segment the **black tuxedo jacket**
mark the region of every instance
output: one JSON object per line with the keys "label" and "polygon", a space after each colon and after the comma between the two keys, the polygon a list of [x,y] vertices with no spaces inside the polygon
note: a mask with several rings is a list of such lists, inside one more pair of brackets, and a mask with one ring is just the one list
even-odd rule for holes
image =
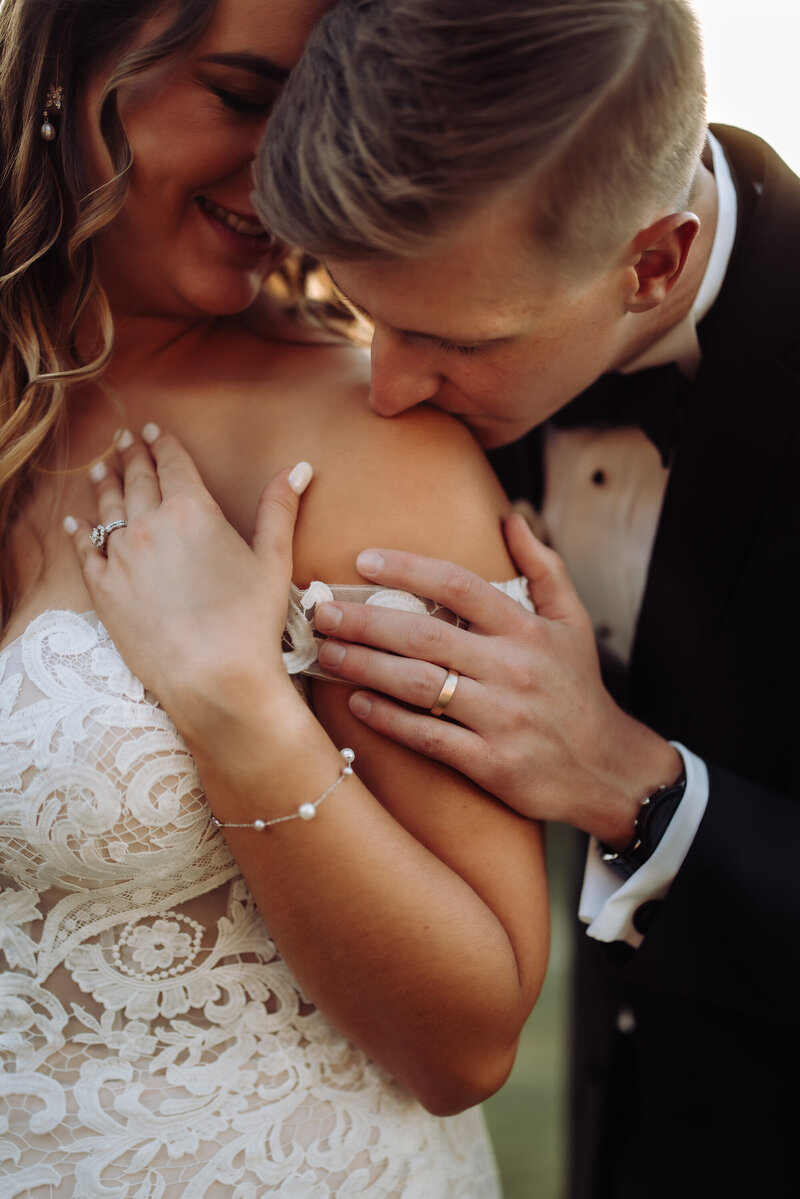
{"label": "black tuxedo jacket", "polygon": [[[665,900],[649,909],[650,922],[642,947],[605,946],[580,933],[576,979],[571,1193],[575,1199],[749,1199],[800,1194],[793,1168],[800,1105],[800,305],[800,182],[763,142],[736,129],[714,129],[730,159],[741,207],[736,243],[721,295],[699,329],[703,357],[679,435],[654,548],[628,675],[627,707],[648,725],[703,757],[709,765],[710,797],[697,837]],[[499,473],[511,494],[538,495],[536,434],[496,456]],[[628,1009],[624,1025],[632,1031],[617,1032],[619,1010]]]}

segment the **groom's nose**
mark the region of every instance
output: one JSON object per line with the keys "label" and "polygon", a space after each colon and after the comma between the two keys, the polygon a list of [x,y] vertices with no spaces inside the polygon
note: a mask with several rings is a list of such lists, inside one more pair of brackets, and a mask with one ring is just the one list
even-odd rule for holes
{"label": "groom's nose", "polygon": [[442,383],[442,377],[427,365],[428,348],[423,344],[417,345],[406,336],[385,330],[376,324],[372,342],[371,353],[372,370],[369,398],[370,407],[379,415],[387,417],[394,416],[420,403],[434,399]]}

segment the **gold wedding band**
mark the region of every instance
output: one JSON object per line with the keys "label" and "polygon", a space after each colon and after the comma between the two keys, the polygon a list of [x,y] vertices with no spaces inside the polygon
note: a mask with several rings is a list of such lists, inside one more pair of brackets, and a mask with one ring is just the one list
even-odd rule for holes
{"label": "gold wedding band", "polygon": [[434,704],[430,710],[431,715],[438,716],[442,715],[445,709],[451,700],[455,692],[459,678],[458,672],[451,670],[447,674],[446,678],[439,694]]}

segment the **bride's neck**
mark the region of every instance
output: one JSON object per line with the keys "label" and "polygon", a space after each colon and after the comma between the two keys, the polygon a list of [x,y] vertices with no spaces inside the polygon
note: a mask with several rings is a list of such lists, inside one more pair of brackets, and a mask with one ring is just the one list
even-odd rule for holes
{"label": "bride's neck", "polygon": [[[169,394],[181,390],[183,380],[191,377],[204,354],[204,346],[219,318],[207,316],[191,319],[126,314],[120,318],[115,315],[113,352],[101,378],[73,390],[67,396],[66,421],[52,445],[46,464],[48,470],[80,470],[107,452],[116,431],[125,425],[137,430],[147,421],[168,422]],[[100,348],[98,335],[87,325],[83,337],[78,337],[78,349],[84,361],[93,361]]]}
{"label": "bride's neck", "polygon": [[150,373],[157,365],[172,366],[185,355],[191,356],[198,345],[206,339],[217,318],[205,316],[192,319],[181,319],[169,317],[127,315],[115,320],[114,331],[114,350],[106,373],[109,382],[118,386],[142,373]]}

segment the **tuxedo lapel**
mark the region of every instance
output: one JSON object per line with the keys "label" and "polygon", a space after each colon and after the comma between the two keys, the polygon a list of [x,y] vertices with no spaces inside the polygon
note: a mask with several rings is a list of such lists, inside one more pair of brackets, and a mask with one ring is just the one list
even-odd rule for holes
{"label": "tuxedo lapel", "polygon": [[[632,656],[628,691],[638,716],[673,738],[696,741],[694,715],[690,699],[728,598],[746,571],[746,559],[776,472],[798,419],[797,382],[778,362],[763,362],[759,371],[753,370],[753,361],[734,347],[721,370],[711,367],[698,377],[690,416],[676,454],[654,548]],[[715,394],[728,395],[730,403],[720,410],[712,401]],[[758,424],[753,420],[750,408],[755,402],[760,411]]]}
{"label": "tuxedo lapel", "polygon": [[537,510],[541,508],[544,478],[543,461],[543,426],[537,426],[517,441],[487,452],[487,457],[511,501],[523,498],[529,501]]}
{"label": "tuxedo lapel", "polygon": [[[799,183],[765,147],[774,162],[760,164],[766,172],[763,195],[737,244],[722,293],[701,334],[703,358],[680,433],[654,547],[631,660],[630,697],[637,715],[671,737],[696,741],[706,715],[693,712],[691,697],[730,595],[746,576],[746,558],[779,466],[800,416],[797,376],[797,313],[790,290],[794,283],[781,268],[785,245],[786,220],[776,221],[773,209],[789,204],[800,209]],[[753,312],[752,281],[758,276],[775,279],[769,302]],[[731,140],[722,129],[717,134],[732,154],[734,174],[743,179],[742,160],[736,156],[738,130]],[[747,169],[754,170],[753,139],[747,138]],[[790,261],[800,258],[800,244],[788,250]],[[770,235],[773,228],[783,228],[781,244]]]}

